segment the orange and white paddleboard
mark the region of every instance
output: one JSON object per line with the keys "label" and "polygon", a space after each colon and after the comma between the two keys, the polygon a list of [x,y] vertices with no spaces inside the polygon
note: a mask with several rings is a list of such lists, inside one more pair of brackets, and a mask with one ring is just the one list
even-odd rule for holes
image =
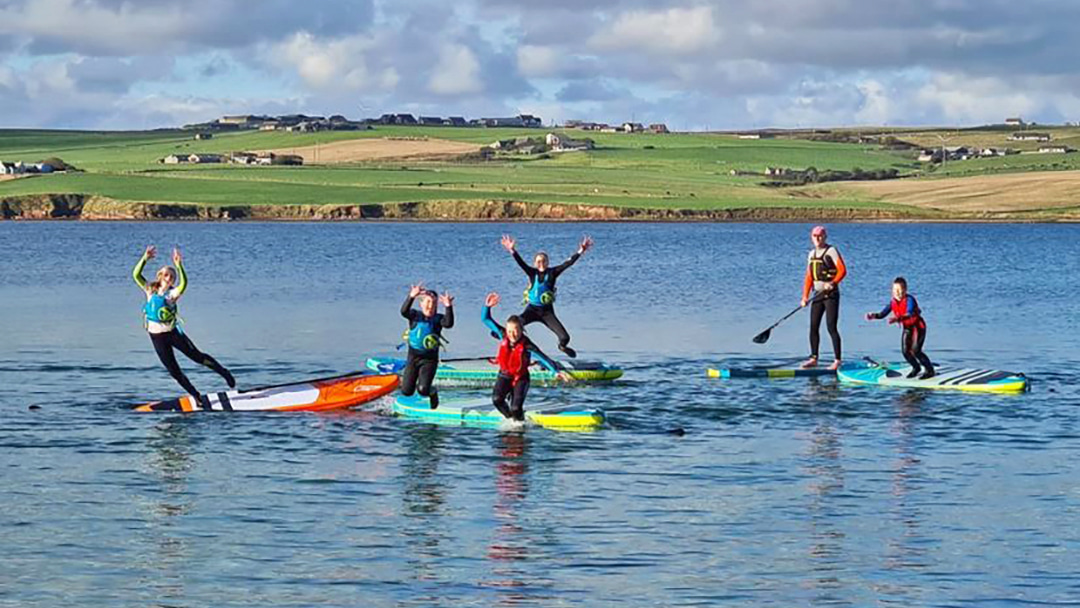
{"label": "orange and white paddleboard", "polygon": [[249,389],[205,394],[197,401],[190,396],[144,404],[132,408],[138,412],[253,411],[321,411],[353,407],[373,400],[390,393],[398,387],[398,376],[394,374],[372,374],[368,372],[355,372],[345,375]]}

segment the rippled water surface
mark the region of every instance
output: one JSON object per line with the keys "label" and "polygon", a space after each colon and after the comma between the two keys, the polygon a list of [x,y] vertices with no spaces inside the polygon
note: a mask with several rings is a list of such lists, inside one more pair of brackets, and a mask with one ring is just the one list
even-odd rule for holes
{"label": "rippled water surface", "polygon": [[[0,605],[5,606],[811,606],[1080,606],[1080,319],[1080,227],[1049,225],[835,225],[831,237],[848,261],[841,324],[849,357],[899,358],[897,328],[861,320],[862,313],[885,305],[893,276],[906,275],[930,323],[926,351],[938,362],[1024,371],[1034,380],[1032,392],[1014,397],[842,387],[833,380],[711,381],[705,367],[775,362],[806,355],[806,313],[781,325],[763,347],[749,339],[797,305],[808,239],[805,225],[176,224],[1,223],[0,277]],[[184,246],[191,285],[180,307],[190,336],[250,386],[357,369],[367,356],[393,353],[403,327],[397,309],[412,280],[455,293],[459,324],[448,333],[451,357],[492,352],[495,345],[479,324],[480,303],[489,289],[505,294],[501,315],[512,313],[525,280],[497,242],[506,230],[515,233],[526,256],[542,248],[562,260],[587,230],[598,245],[560,280],[559,311],[583,357],[621,363],[627,374],[616,386],[533,390],[531,399],[603,407],[611,423],[595,434],[433,427],[388,417],[386,401],[357,411],[327,414],[136,415],[127,405],[181,393],[158,363],[140,322],[141,298],[129,271],[145,244]],[[221,389],[217,376],[181,361],[198,388]],[[532,337],[554,352],[552,335],[536,326]]]}

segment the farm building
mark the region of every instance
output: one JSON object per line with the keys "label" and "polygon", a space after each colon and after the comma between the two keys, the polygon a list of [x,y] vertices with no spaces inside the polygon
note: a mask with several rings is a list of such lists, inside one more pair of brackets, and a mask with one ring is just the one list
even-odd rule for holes
{"label": "farm building", "polygon": [[666,124],[662,123],[655,123],[649,125],[648,130],[653,133],[660,134],[665,134],[670,132]]}
{"label": "farm building", "polygon": [[1041,154],[1061,154],[1074,152],[1075,150],[1066,145],[1056,144],[1054,145],[1048,145],[1040,146],[1037,151]]}
{"label": "farm building", "polygon": [[1051,137],[1049,133],[1030,132],[1018,132],[1012,134],[1008,139],[1015,141],[1024,141],[1047,142],[1051,140]]}

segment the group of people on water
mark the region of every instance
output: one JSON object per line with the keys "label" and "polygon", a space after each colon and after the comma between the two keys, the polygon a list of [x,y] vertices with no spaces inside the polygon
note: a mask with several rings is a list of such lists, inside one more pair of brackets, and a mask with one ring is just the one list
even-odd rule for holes
{"label": "group of people on water", "polygon": [[[487,294],[482,311],[482,321],[500,343],[495,359],[499,369],[492,396],[493,405],[505,418],[524,421],[524,403],[530,383],[529,369],[534,357],[538,363],[565,381],[570,379],[559,363],[545,354],[525,335],[524,327],[535,322],[541,322],[557,336],[559,349],[573,359],[577,353],[569,346],[570,335],[556,315],[554,307],[557,292],[556,281],[561,274],[575,263],[594,243],[589,236],[584,237],[575,253],[560,265],[551,267],[548,255],[544,252],[537,253],[531,267],[517,251],[515,238],[504,234],[501,243],[529,279],[529,285],[524,294],[524,311],[518,315],[511,315],[504,326],[497,324],[490,311],[502,301],[497,291]],[[442,330],[452,328],[454,320],[453,298],[449,293],[437,294],[418,284],[411,287],[401,309],[401,314],[409,323],[405,343],[408,349],[405,367],[402,372],[401,389],[403,395],[412,396],[415,392],[429,399],[431,409],[437,409],[439,402],[438,391],[433,384],[439,361],[439,352],[443,343]],[[443,304],[444,314],[437,311],[437,300]],[[412,307],[419,298],[419,311]]]}
{"label": "group of people on water", "polygon": [[[500,242],[528,278],[528,287],[524,293],[524,311],[508,317],[502,326],[492,318],[492,310],[502,300],[496,291],[486,295],[481,319],[499,344],[495,358],[499,371],[492,395],[493,406],[508,419],[524,420],[524,403],[530,384],[529,368],[534,360],[565,382],[570,378],[560,363],[543,353],[525,333],[525,326],[540,321],[557,336],[559,350],[571,358],[578,356],[570,344],[570,335],[556,315],[554,307],[559,276],[578,261],[593,245],[592,238],[584,236],[574,254],[563,263],[552,267],[547,253],[537,252],[530,266],[517,251],[515,238],[505,234]],[[150,283],[142,276],[146,265],[156,254],[156,247],[148,246],[132,271],[134,280],[145,294],[144,323],[159,358],[172,377],[198,402],[199,394],[177,363],[174,351],[178,350],[190,359],[219,373],[231,389],[237,385],[233,375],[214,358],[200,351],[182,330],[176,304],[187,288],[187,279],[180,250],[173,249],[173,265],[160,268]],[[434,383],[441,348],[445,342],[442,331],[454,327],[454,297],[448,292],[438,294],[419,283],[411,286],[400,312],[409,324],[403,339],[408,354],[401,375],[401,392],[408,397],[416,393],[428,399],[432,410],[439,407],[439,395]],[[826,228],[816,225],[810,235],[813,246],[808,255],[800,308],[810,306],[810,356],[802,365],[803,369],[819,365],[820,325],[825,318],[835,357],[829,369],[838,369],[842,362],[842,343],[838,329],[840,284],[847,275],[846,263],[837,248],[828,243]],[[891,301],[880,311],[866,313],[866,320],[886,318],[902,326],[901,349],[912,369],[908,377],[931,378],[935,368],[922,350],[927,329],[916,299],[907,292],[907,281],[899,276],[893,282]]]}
{"label": "group of people on water", "polygon": [[[569,357],[576,358],[576,351],[569,346],[570,335],[556,315],[554,308],[558,277],[592,247],[594,241],[588,236],[583,237],[576,252],[562,264],[552,267],[546,252],[536,253],[531,267],[517,251],[515,238],[505,234],[500,242],[529,279],[529,284],[524,293],[524,309],[521,314],[508,316],[504,327],[491,318],[491,310],[502,300],[497,292],[487,294],[482,311],[482,321],[500,343],[495,358],[500,370],[492,394],[493,405],[508,419],[524,420],[524,404],[530,382],[529,370],[534,359],[564,382],[570,379],[562,365],[542,352],[525,334],[524,327],[538,321],[555,333],[559,349]],[[173,350],[178,350],[190,359],[215,371],[225,379],[230,388],[237,386],[232,374],[212,357],[200,351],[182,329],[177,312],[177,302],[187,288],[187,280],[179,250],[173,250],[174,267],[164,266],[157,271],[154,281],[148,283],[142,275],[146,265],[157,253],[153,245],[147,247],[133,270],[133,278],[145,294],[144,323],[159,358],[170,374],[197,402],[201,397],[178,364]],[[401,391],[406,397],[417,393],[428,398],[432,410],[439,406],[439,394],[433,384],[439,363],[440,350],[445,341],[441,332],[454,326],[454,297],[448,292],[438,294],[419,283],[410,288],[400,312],[409,324],[403,339],[407,352],[406,362],[401,374]],[[438,312],[439,303],[445,312]]]}
{"label": "group of people on water", "polygon": [[[803,369],[816,367],[819,362],[820,327],[823,316],[826,321],[834,352],[834,360],[829,369],[838,369],[842,363],[842,346],[838,326],[840,294],[839,285],[847,274],[846,265],[839,251],[827,242],[827,229],[823,226],[814,226],[810,236],[813,248],[809,251],[800,307],[810,306],[810,357],[801,365]],[[892,287],[892,298],[881,311],[865,313],[866,320],[888,319],[889,324],[901,324],[901,352],[912,368],[907,378],[929,379],[935,375],[933,364],[922,350],[926,334],[926,325],[916,299],[907,292],[907,280],[903,277],[895,277]]]}

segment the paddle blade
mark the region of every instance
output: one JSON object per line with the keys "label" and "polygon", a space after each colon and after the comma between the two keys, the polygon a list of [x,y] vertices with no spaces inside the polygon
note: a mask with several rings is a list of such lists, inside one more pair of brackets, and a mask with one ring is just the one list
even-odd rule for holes
{"label": "paddle blade", "polygon": [[753,337],[752,342],[759,344],[764,344],[769,340],[771,332],[771,328],[764,331]]}

